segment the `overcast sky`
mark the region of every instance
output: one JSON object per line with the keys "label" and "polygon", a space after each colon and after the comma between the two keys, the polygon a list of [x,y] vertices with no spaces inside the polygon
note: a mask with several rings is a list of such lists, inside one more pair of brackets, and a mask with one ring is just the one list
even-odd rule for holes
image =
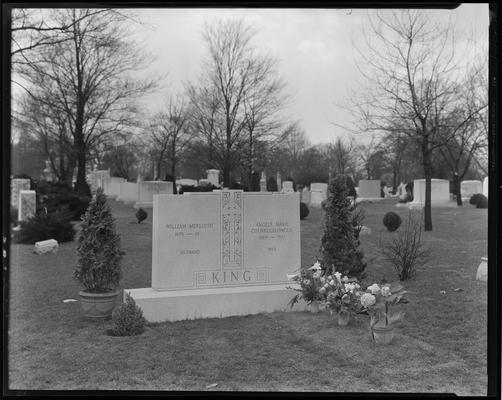
{"label": "overcast sky", "polygon": [[[206,49],[201,34],[203,24],[221,18],[241,18],[258,31],[253,42],[257,49],[279,58],[278,71],[285,80],[293,97],[285,112],[288,117],[299,120],[313,143],[330,141],[344,132],[331,124],[335,121],[343,124],[348,117],[347,113],[335,105],[344,103],[349,91],[360,80],[353,57],[353,41],[361,40],[363,27],[367,25],[367,18],[374,10],[352,9],[148,9],[140,9],[139,13],[142,21],[149,23],[149,28],[141,31],[142,41],[157,57],[151,69],[160,73],[168,73],[166,87],[151,100],[153,109],[160,108],[165,94],[182,91],[184,81],[197,79]],[[480,43],[488,41],[488,4],[464,4],[454,10],[429,10],[434,16],[446,20],[451,15],[464,33],[474,31]]]}
{"label": "overcast sky", "polygon": [[[338,136],[346,134],[341,128],[335,127],[332,122],[347,125],[349,116],[346,111],[335,105],[345,103],[350,92],[361,80],[354,61],[354,43],[361,40],[364,26],[368,27],[368,17],[376,10],[352,9],[227,9],[221,8],[205,9],[201,8],[185,9],[178,8],[162,9],[158,8],[152,9],[143,8],[136,11],[144,25],[137,27],[137,38],[156,58],[148,73],[167,74],[163,89],[148,99],[150,112],[162,108],[164,99],[170,94],[183,91],[184,82],[196,80],[201,70],[201,64],[207,50],[201,35],[203,25],[222,18],[241,18],[257,31],[252,44],[260,51],[278,58],[278,72],[286,82],[291,99],[284,111],[284,117],[299,121],[313,143],[332,141]],[[488,37],[488,4],[464,4],[454,10],[428,10],[432,17],[447,21],[449,17],[453,17],[461,34],[467,37],[475,37],[479,46],[487,47]]]}

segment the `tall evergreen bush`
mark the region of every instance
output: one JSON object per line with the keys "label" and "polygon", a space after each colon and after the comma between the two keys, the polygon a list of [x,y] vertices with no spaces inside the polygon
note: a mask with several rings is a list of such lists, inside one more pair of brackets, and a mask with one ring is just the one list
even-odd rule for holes
{"label": "tall evergreen bush", "polygon": [[333,178],[328,187],[328,196],[325,211],[325,229],[321,244],[321,251],[325,268],[328,275],[336,271],[348,276],[361,279],[365,276],[363,272],[366,266],[363,262],[363,253],[359,248],[360,243],[354,231],[353,218],[351,211],[350,201],[347,197],[348,193],[347,177],[343,175],[338,175]]}
{"label": "tall evergreen bush", "polygon": [[81,229],[77,251],[77,265],[74,276],[83,286],[86,291],[97,293],[111,291],[115,289],[118,284],[121,277],[121,269],[120,264],[123,253],[120,248],[120,235],[115,232],[115,226],[113,217],[102,188],[99,188],[82,219]]}
{"label": "tall evergreen bush", "polygon": [[278,191],[278,187],[276,179],[273,177],[269,177],[271,178],[268,178],[266,186],[267,186],[267,191],[270,192],[276,192]]}

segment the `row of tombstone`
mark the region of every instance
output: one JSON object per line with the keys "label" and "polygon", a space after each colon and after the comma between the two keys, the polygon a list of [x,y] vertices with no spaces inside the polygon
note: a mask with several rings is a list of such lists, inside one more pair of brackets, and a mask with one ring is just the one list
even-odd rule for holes
{"label": "row of tombstone", "polygon": [[[158,194],[173,194],[173,182],[167,181],[147,181],[129,182],[123,178],[110,176],[110,170],[96,170],[90,172],[87,178],[93,193],[99,187],[103,188],[104,193],[108,197],[116,199],[126,203],[133,203],[135,208],[153,208],[153,195]],[[175,182],[180,186],[184,185],[193,186],[212,184],[217,187],[219,186],[219,170],[213,169],[208,169],[207,174],[208,178],[199,180],[187,179],[180,179]]]}

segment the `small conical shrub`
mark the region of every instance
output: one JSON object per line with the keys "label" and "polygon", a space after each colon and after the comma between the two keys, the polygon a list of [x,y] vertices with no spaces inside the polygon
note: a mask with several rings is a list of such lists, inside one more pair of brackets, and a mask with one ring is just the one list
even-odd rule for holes
{"label": "small conical shrub", "polygon": [[131,296],[127,292],[126,297],[126,301],[113,311],[112,318],[114,325],[112,329],[112,334],[115,336],[131,336],[140,334],[144,332],[146,321],[144,317],[143,312]]}
{"label": "small conical shrub", "polygon": [[337,175],[330,183],[328,189],[328,196],[325,209],[325,229],[321,243],[321,251],[325,268],[328,275],[336,271],[348,276],[362,279],[364,276],[363,272],[366,266],[362,261],[363,257],[362,251],[358,248],[360,243],[354,231],[353,217],[351,211],[351,204],[348,198],[348,188],[346,175]]}
{"label": "small conical shrub", "polygon": [[139,223],[140,223],[147,218],[148,215],[146,211],[141,208],[140,208],[136,211],[135,215],[137,219],[139,225]]}
{"label": "small conical shrub", "polygon": [[276,192],[278,191],[278,187],[276,179],[273,177],[269,177],[271,178],[268,178],[266,186],[268,192]]}
{"label": "small conical shrub", "polygon": [[87,291],[96,293],[112,291],[118,284],[121,277],[121,269],[120,264],[122,256],[122,252],[120,248],[120,235],[115,232],[114,220],[102,188],[99,188],[94,199],[91,202],[82,219],[81,230],[78,242],[77,253],[77,266],[73,277],[80,282]]}
{"label": "small conical shrub", "polygon": [[302,202],[300,202],[300,219],[302,220],[306,218],[309,214],[309,209],[306,203]]}
{"label": "small conical shrub", "polygon": [[402,221],[399,215],[394,212],[387,212],[383,218],[383,222],[384,226],[388,229],[388,231],[392,232],[398,229],[402,222]]}

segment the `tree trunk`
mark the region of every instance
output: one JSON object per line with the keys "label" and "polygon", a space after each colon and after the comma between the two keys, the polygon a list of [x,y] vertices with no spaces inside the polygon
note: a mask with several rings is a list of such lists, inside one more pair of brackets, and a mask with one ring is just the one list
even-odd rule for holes
{"label": "tree trunk", "polygon": [[425,134],[424,137],[422,146],[423,158],[423,163],[425,179],[425,195],[424,218],[424,231],[432,231],[431,201],[431,190],[432,168],[431,153],[429,149],[429,145],[427,136]]}
{"label": "tree trunk", "polygon": [[455,171],[453,175],[453,185],[454,193],[456,196],[457,202],[457,206],[461,206],[464,204],[462,203],[461,190],[460,179],[457,171]]}
{"label": "tree trunk", "polygon": [[86,172],[86,158],[85,149],[79,148],[77,152],[77,177],[74,190],[76,194],[83,196],[91,196],[90,189],[86,181],[85,170]]}
{"label": "tree trunk", "polygon": [[230,188],[230,164],[228,158],[228,154],[224,162],[223,173],[223,179],[224,187]]}
{"label": "tree trunk", "polygon": [[171,170],[171,174],[173,181],[173,194],[177,194],[176,181],[176,164],[177,162],[175,154],[176,149],[174,144],[173,143],[172,150],[172,159]]}
{"label": "tree trunk", "polygon": [[397,175],[396,170],[393,170],[392,187],[393,188],[392,191],[393,194],[396,194],[397,190]]}

